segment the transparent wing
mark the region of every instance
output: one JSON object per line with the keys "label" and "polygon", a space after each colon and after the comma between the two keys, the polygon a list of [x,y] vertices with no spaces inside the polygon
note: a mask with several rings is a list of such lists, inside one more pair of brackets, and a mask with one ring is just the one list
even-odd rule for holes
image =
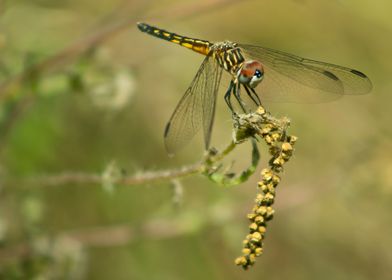
{"label": "transparent wing", "polygon": [[201,127],[203,128],[205,147],[208,148],[210,140],[216,105],[216,98],[223,69],[219,66],[214,58],[207,56],[204,60],[191,84],[178,104],[169,121],[166,127],[164,135],[166,148],[170,155],[188,143]]}
{"label": "transparent wing", "polygon": [[262,100],[281,102],[315,103],[335,100],[345,94],[364,94],[371,91],[372,85],[368,77],[364,74],[356,70],[336,65],[303,58],[294,55],[271,49],[258,46],[238,44],[247,59],[254,59],[260,61],[263,65],[265,69],[264,78],[258,87]]}

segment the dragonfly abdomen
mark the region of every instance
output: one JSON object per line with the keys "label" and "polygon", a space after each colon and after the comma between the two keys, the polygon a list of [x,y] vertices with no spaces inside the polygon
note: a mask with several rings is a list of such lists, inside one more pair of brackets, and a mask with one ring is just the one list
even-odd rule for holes
{"label": "dragonfly abdomen", "polygon": [[201,54],[206,55],[208,54],[212,45],[209,41],[196,39],[183,36],[149,25],[145,23],[138,23],[137,25],[140,31],[144,32],[158,38],[177,44]]}

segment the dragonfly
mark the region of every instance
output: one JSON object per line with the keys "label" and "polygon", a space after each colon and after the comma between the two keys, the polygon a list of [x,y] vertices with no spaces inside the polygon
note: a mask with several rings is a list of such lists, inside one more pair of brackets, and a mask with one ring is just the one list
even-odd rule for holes
{"label": "dragonfly", "polygon": [[[224,99],[231,111],[235,113],[232,101],[233,95],[242,111],[247,112],[244,96],[257,106],[261,106],[261,101],[304,103],[317,103],[335,100],[344,95],[357,95],[369,93],[373,87],[369,78],[363,73],[357,70],[346,67],[304,58],[291,54],[265,47],[237,43],[229,41],[215,42],[187,37],[144,23],[137,23],[139,30],[153,36],[179,45],[205,56],[203,61],[190,85],[176,107],[167,124],[164,133],[165,147],[169,154],[173,154],[188,143],[202,127],[204,138],[205,150],[209,148],[218,92],[223,76],[228,75],[228,83]],[[256,87],[259,93],[256,93]]]}

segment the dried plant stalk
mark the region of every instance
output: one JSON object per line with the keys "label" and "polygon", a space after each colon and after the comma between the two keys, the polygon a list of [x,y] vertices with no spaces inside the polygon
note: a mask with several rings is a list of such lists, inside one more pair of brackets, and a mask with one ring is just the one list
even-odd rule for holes
{"label": "dried plant stalk", "polygon": [[247,216],[250,221],[249,233],[243,242],[243,255],[236,259],[234,263],[247,269],[255,263],[256,257],[260,256],[263,252],[263,240],[264,240],[268,221],[272,220],[274,213],[273,205],[275,198],[275,190],[280,181],[279,173],[283,172],[283,166],[291,157],[293,153],[293,146],[297,140],[297,136],[291,136],[286,133],[290,123],[287,118],[277,119],[271,116],[263,107],[259,107],[254,113],[234,116],[234,122],[235,126],[234,135],[235,142],[239,142],[244,140],[249,137],[253,137],[258,136],[264,139],[265,143],[269,146],[269,152],[271,156],[269,163],[269,168],[266,168],[261,171],[261,179],[258,183],[258,192],[252,212]]}

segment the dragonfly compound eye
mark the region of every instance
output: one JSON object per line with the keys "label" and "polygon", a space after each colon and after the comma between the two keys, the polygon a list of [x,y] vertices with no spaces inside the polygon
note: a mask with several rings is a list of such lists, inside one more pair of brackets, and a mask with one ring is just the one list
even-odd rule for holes
{"label": "dragonfly compound eye", "polygon": [[258,78],[261,78],[263,74],[259,69],[256,69],[254,76]]}
{"label": "dragonfly compound eye", "polygon": [[262,80],[264,76],[264,73],[262,68],[260,69],[256,69],[254,74],[250,81],[249,80],[249,85],[251,88],[255,88]]}

